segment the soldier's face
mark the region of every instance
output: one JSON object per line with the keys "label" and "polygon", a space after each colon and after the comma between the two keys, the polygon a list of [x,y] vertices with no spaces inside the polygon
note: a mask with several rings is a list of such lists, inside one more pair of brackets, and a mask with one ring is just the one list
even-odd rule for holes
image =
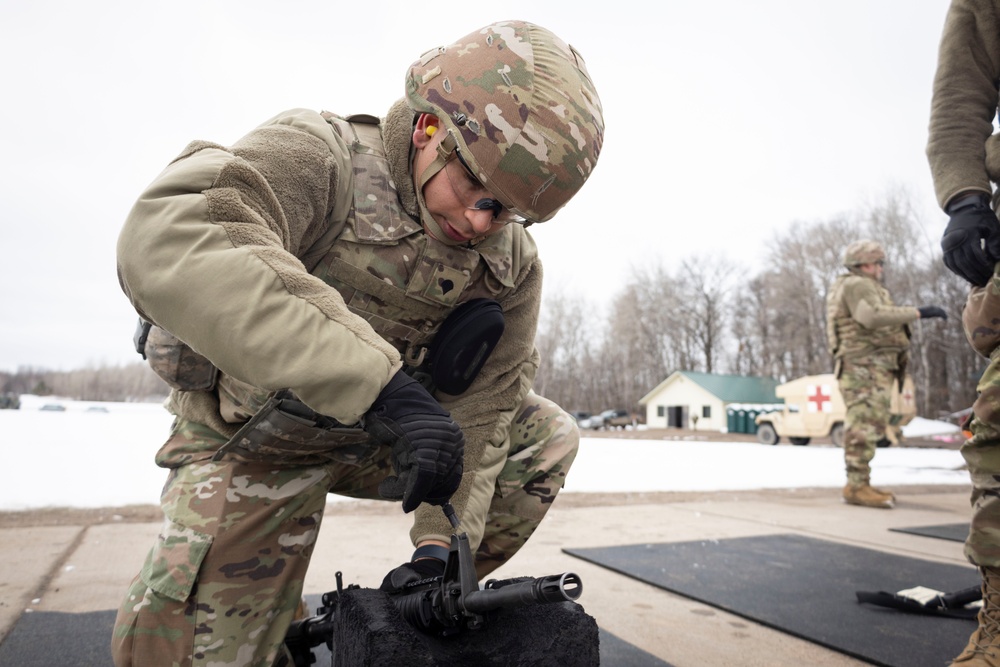
{"label": "soldier's face", "polygon": [[[466,242],[496,233],[504,227],[504,222],[495,221],[493,209],[472,208],[465,199],[469,199],[469,191],[475,184],[469,181],[471,177],[457,159],[451,159],[445,167],[432,176],[423,189],[424,200],[427,208],[444,233],[451,241]],[[437,146],[445,134],[444,130],[429,137],[419,126],[414,132],[413,141],[416,148],[413,171],[416,187],[423,172],[434,160]],[[486,197],[488,193],[475,196],[475,201]],[[433,236],[433,232],[425,226],[425,231]]]}
{"label": "soldier's face", "polygon": [[876,280],[881,282],[883,278],[884,268],[884,262],[880,260],[879,262],[863,264],[859,267],[863,273],[871,277]]}

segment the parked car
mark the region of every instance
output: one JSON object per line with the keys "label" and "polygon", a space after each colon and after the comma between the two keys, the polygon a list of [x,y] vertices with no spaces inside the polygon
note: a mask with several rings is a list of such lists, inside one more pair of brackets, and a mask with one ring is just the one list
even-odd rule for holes
{"label": "parked car", "polygon": [[65,406],[58,404],[51,403],[49,404],[45,404],[39,409],[42,411],[57,411],[62,412],[66,410]]}
{"label": "parked car", "polygon": [[609,409],[582,421],[578,422],[581,429],[585,429],[598,430],[604,428],[624,428],[632,423],[632,417],[626,410],[619,410]]}
{"label": "parked car", "polygon": [[606,410],[600,414],[603,421],[603,427],[608,428],[620,428],[624,429],[627,426],[632,424],[632,417],[626,410]]}
{"label": "parked car", "polygon": [[578,424],[583,420],[588,419],[593,415],[589,412],[585,411],[571,411],[570,413],[577,422]]}

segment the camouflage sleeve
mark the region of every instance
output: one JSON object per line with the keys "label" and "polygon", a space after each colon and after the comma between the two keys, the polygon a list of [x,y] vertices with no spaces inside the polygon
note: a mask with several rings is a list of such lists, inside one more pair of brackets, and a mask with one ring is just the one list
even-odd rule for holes
{"label": "camouflage sleeve", "polygon": [[873,329],[885,326],[902,325],[910,323],[919,318],[919,311],[913,307],[900,307],[885,303],[880,295],[879,288],[873,280],[866,278],[859,278],[845,282],[844,289],[844,301],[853,319],[866,328]]}
{"label": "camouflage sleeve", "polygon": [[990,176],[1000,172],[992,163],[1000,164],[1000,145],[991,137],[993,130],[992,121],[997,111],[998,98],[997,83],[1000,78],[1000,20],[997,3],[990,0],[953,0],[947,14],[938,55],[938,65],[934,80],[927,152],[938,201],[943,208],[954,195],[967,190],[978,190],[991,194]]}
{"label": "camouflage sleeve", "polygon": [[117,249],[118,269],[122,287],[138,310],[235,378],[267,390],[289,388],[314,409],[346,423],[356,422],[400,364],[399,354],[361,319],[349,313],[338,292],[308,273],[296,256],[325,231],[328,215],[349,184],[341,183],[340,172],[350,173],[348,153],[331,127],[317,113],[297,111],[270,121],[230,149],[202,142],[193,144],[152,182],[131,210],[120,235]]}
{"label": "camouflage sleeve", "polygon": [[[542,270],[540,261],[534,257],[522,274],[516,289],[501,302],[505,320],[505,330],[501,340],[469,390],[459,398],[440,397],[443,405],[461,426],[466,437],[465,466],[462,482],[451,500],[474,549],[481,539],[497,476],[505,463],[511,425],[514,414],[531,388],[538,365],[538,355],[534,345],[541,295]],[[421,505],[416,512],[416,519],[410,534],[414,544],[426,539],[450,540],[451,528],[439,508]]]}

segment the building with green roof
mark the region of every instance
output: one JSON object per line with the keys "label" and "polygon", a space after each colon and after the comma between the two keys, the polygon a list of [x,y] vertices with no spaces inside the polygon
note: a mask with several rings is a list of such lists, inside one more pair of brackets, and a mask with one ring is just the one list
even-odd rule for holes
{"label": "building with green roof", "polygon": [[638,401],[646,409],[646,425],[650,428],[695,428],[705,430],[725,431],[729,429],[727,414],[732,407],[759,412],[782,405],[774,390],[780,383],[772,378],[715,374],[687,371],[676,371]]}

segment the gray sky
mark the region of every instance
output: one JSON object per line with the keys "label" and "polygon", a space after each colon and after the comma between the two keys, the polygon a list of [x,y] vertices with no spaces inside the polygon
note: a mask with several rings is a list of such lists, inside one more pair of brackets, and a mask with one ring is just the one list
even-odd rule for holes
{"label": "gray sky", "polygon": [[389,0],[378,3],[234,0],[159,3],[43,1],[0,5],[0,69],[2,74],[0,198],[0,371],[26,366],[62,369],[139,360],[129,346],[136,316],[116,283],[114,250],[119,227],[140,190],[192,139],[230,143],[281,110],[296,107],[381,115],[403,94],[404,70],[422,53],[496,20],[523,18],[551,29],[583,53],[605,109],[606,141],[596,172],[582,192],[551,222],[532,228],[545,262],[547,290],[606,303],[629,278],[631,270],[661,263],[668,267],[695,255],[723,257],[757,268],[773,234],[797,222],[814,222],[854,210],[896,186],[909,190],[930,238],[937,241],[947,220],[936,207],[924,151],[932,80],[947,0],[784,0],[692,2],[687,0],[597,2],[560,0],[422,5]]}

